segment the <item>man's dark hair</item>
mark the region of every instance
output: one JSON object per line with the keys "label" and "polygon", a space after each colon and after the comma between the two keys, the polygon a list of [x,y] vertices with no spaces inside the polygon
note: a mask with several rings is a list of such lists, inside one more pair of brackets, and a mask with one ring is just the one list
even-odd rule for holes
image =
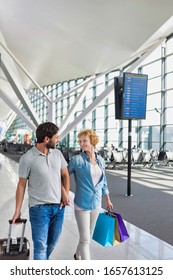
{"label": "man's dark hair", "polygon": [[51,138],[57,133],[59,129],[54,123],[50,122],[46,122],[41,124],[37,127],[36,132],[37,143],[41,143],[43,142],[45,137],[47,136],[47,137]]}

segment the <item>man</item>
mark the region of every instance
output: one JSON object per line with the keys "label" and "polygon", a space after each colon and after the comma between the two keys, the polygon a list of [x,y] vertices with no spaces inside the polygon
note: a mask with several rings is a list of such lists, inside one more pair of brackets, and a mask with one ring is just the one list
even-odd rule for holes
{"label": "man", "polygon": [[62,230],[62,226],[64,218],[64,206],[69,204],[68,191],[69,193],[70,184],[69,175],[66,162],[61,152],[55,148],[59,137],[58,132],[59,128],[54,124],[50,122],[46,122],[39,125],[36,131],[37,144],[28,151],[20,158],[19,165],[19,180],[16,192],[16,205],[15,212],[12,219],[14,224],[17,218],[20,218],[21,214],[21,209],[27,183],[28,181],[29,212],[34,248],[34,260],[47,260],[54,248],[58,240]]}

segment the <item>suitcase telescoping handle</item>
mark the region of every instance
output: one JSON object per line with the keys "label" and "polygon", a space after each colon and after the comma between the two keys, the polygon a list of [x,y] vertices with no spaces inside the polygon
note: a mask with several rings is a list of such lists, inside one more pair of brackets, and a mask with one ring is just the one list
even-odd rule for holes
{"label": "suitcase telescoping handle", "polygon": [[[27,221],[27,219],[26,219],[19,218],[15,220],[15,223],[24,223],[24,225]],[[9,224],[12,224],[12,220],[9,220]]]}
{"label": "suitcase telescoping handle", "polygon": [[[15,223],[23,223],[22,232],[20,240],[19,251],[20,252],[22,251],[24,236],[26,223],[27,221],[27,219],[23,219],[19,218],[15,220]],[[7,244],[6,253],[9,253],[10,251],[10,242],[11,236],[12,224],[12,220],[9,220],[9,228],[8,237]]]}

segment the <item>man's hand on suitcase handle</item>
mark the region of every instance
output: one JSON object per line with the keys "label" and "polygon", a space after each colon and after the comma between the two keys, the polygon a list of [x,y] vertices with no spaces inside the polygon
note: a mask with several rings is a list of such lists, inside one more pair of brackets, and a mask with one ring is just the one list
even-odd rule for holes
{"label": "man's hand on suitcase handle", "polygon": [[21,212],[16,210],[11,220],[12,220],[12,224],[15,224],[17,222],[15,221],[21,218]]}

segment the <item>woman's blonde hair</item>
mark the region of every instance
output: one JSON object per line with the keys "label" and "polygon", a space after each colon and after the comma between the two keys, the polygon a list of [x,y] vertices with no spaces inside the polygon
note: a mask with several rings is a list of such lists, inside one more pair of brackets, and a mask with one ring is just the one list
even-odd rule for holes
{"label": "woman's blonde hair", "polygon": [[87,129],[80,131],[78,134],[78,138],[79,138],[84,135],[84,136],[88,136],[90,140],[91,145],[93,145],[95,147],[99,141],[99,138],[95,131],[94,131],[91,129]]}

